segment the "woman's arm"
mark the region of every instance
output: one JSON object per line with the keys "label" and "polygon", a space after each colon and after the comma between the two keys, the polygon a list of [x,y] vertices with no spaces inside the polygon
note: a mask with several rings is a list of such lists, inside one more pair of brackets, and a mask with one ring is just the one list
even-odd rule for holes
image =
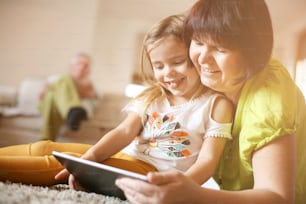
{"label": "woman's arm", "polygon": [[[281,137],[270,143],[264,147],[254,153],[252,161],[254,174],[254,189],[266,189],[271,195],[274,194],[277,201],[273,202],[275,203],[293,203],[295,191],[295,166],[296,162],[295,159],[296,157],[295,152],[296,152],[295,145],[295,135],[287,135]],[[272,199],[270,203],[273,203]]]}
{"label": "woman's arm", "polygon": [[[214,173],[219,161],[224,149],[227,139],[220,137],[205,137],[200,152],[196,161],[184,174],[191,178],[199,184],[202,184],[210,178]],[[213,106],[212,104],[212,109],[210,117],[214,120],[219,123],[231,123],[233,120],[234,109],[232,103],[226,98],[222,96],[218,96],[215,100]],[[229,128],[229,135],[231,130]],[[207,117],[209,116],[204,116]]]}
{"label": "woman's arm", "polygon": [[127,178],[121,178],[116,183],[124,192],[131,203],[153,204],[166,203],[199,203],[203,204],[207,203],[232,204],[269,204],[273,203],[282,204],[294,204],[295,159],[295,145],[294,136],[288,135],[277,139],[254,153],[253,158],[254,178],[255,184],[253,189],[237,191],[214,190],[203,188],[194,182],[189,178],[178,172],[172,171],[168,172],[150,173],[148,176],[150,183],[143,182],[138,180]]}
{"label": "woman's arm", "polygon": [[241,204],[245,203],[252,204],[269,204],[273,203],[282,204],[294,204],[295,180],[295,140],[293,135],[286,135],[288,136],[283,136],[271,142],[262,148],[256,151],[253,155],[252,161],[254,176],[254,185],[253,189],[234,192],[232,191],[211,192],[211,194],[206,194],[206,191],[203,195],[207,201],[207,203],[214,203]]}

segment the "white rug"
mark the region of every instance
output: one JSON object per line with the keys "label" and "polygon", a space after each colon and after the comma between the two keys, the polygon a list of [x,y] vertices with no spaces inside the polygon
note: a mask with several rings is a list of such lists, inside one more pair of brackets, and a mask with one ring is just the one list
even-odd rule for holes
{"label": "white rug", "polygon": [[61,184],[49,187],[43,187],[27,185],[20,184],[16,183],[4,182],[0,182],[0,203],[3,204],[49,204],[53,203],[60,204],[80,204],[84,203],[89,204],[128,204],[128,201],[123,201],[119,199],[114,197],[110,197],[94,193],[90,193],[72,190],[67,186],[69,185]]}

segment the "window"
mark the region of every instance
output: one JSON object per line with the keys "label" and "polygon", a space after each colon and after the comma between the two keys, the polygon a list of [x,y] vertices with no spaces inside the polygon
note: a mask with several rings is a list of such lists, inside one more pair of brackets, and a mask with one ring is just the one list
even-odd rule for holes
{"label": "window", "polygon": [[296,75],[295,80],[297,84],[302,91],[304,95],[304,96],[306,100],[306,58],[304,58],[304,59],[297,62],[296,71]]}
{"label": "window", "polygon": [[297,55],[296,60],[295,79],[296,82],[299,87],[302,91],[304,95],[305,99],[306,97],[306,30],[304,30],[300,35],[298,38]]}

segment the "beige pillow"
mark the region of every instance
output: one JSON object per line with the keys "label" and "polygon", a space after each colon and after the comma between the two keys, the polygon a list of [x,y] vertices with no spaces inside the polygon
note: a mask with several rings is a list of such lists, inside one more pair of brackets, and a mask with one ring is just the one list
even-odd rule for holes
{"label": "beige pillow", "polygon": [[45,84],[45,80],[41,79],[33,79],[27,78],[29,79],[25,79],[21,82],[20,87],[18,94],[18,98],[17,105],[20,110],[21,110],[21,114],[26,114],[24,115],[31,114],[39,114],[38,108],[39,100],[39,94],[43,88]]}
{"label": "beige pillow", "polygon": [[13,87],[8,86],[4,86],[0,85],[0,105],[9,106],[14,106],[16,105],[17,97],[17,89]]}

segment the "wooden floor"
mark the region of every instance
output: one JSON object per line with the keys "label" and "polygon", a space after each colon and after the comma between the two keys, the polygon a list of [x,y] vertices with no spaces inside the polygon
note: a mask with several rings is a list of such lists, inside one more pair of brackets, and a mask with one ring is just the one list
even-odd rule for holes
{"label": "wooden floor", "polygon": [[[104,134],[114,127],[120,123],[124,116],[124,114],[121,114],[121,110],[124,106],[129,100],[129,99],[124,96],[118,95],[105,95],[98,106],[93,117],[83,123],[78,131],[70,131],[64,124],[55,141],[62,142],[67,142],[93,144],[97,142]],[[35,142],[40,140],[40,131],[43,123],[42,118],[36,117],[17,117],[5,118],[0,116],[0,147],[12,145],[22,144]]]}
{"label": "wooden floor", "polygon": [[[69,130],[66,126],[63,126],[59,134],[56,139],[57,142],[66,142],[79,143],[94,144],[107,132],[112,128],[106,128],[94,126],[95,127],[89,126],[85,124],[77,131],[73,131]],[[32,143],[40,140],[40,130],[35,130],[18,128],[4,127],[0,127],[0,147],[19,144]]]}
{"label": "wooden floor", "polygon": [[3,127],[1,127],[0,130],[0,147],[18,144],[21,144],[33,142],[37,141],[39,138],[39,133],[36,132],[38,131],[33,130],[29,130],[25,131],[21,129],[14,129]]}

